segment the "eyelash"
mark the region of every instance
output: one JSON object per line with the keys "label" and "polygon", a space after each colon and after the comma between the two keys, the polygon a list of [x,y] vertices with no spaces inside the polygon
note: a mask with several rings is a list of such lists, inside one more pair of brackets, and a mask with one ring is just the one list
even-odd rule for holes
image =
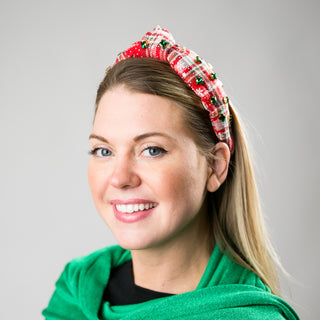
{"label": "eyelash", "polygon": [[[107,157],[111,155],[112,154],[111,151],[105,148],[102,148],[98,147],[93,149],[88,152],[90,154],[88,155],[93,155],[99,157]],[[159,157],[162,155],[167,153],[168,152],[164,149],[160,147],[156,146],[149,146],[144,149],[143,149],[142,153],[143,153],[148,150],[150,151],[150,150],[154,149],[158,151],[160,153],[156,155],[149,155],[146,157],[150,157],[154,158]],[[107,151],[111,153],[110,155],[106,156],[97,155],[97,152],[101,150],[102,151]]]}
{"label": "eyelash", "polygon": [[109,151],[111,154],[111,151],[105,148],[102,148],[98,147],[96,148],[95,148],[91,150],[87,153],[89,153],[89,155],[94,155],[100,157],[105,157],[103,156],[98,156],[97,153],[99,150],[103,151],[101,150]]}
{"label": "eyelash", "polygon": [[160,152],[158,155],[153,155],[155,156],[150,155],[150,157],[154,158],[159,157],[167,153],[168,152],[164,149],[160,147],[156,146],[150,146],[146,147],[143,151],[144,153],[144,151],[154,149]]}

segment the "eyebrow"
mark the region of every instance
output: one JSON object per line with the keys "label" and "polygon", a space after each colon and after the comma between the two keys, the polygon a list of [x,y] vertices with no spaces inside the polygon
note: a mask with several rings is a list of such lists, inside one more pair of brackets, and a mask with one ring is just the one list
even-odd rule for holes
{"label": "eyebrow", "polygon": [[108,143],[108,142],[104,137],[94,134],[90,134],[89,139],[89,140],[91,139],[95,139],[100,140],[106,143]]}
{"label": "eyebrow", "polygon": [[159,136],[167,138],[174,140],[176,139],[171,136],[165,133],[159,132],[149,132],[151,133],[147,133],[139,135],[133,139],[136,142],[140,141],[146,138],[154,136]]}
{"label": "eyebrow", "polygon": [[[174,140],[176,140],[176,139],[169,135],[165,133],[159,132],[148,132],[150,133],[145,133],[137,136],[132,140],[135,142],[136,142],[140,141],[149,137],[155,136],[159,136],[167,138]],[[108,140],[101,136],[94,134],[90,134],[89,139],[96,139],[105,142],[105,143],[109,143]]]}

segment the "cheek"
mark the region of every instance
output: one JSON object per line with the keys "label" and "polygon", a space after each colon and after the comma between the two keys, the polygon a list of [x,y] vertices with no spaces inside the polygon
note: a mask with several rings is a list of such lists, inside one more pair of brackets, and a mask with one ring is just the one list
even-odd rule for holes
{"label": "cheek", "polygon": [[171,191],[177,199],[181,201],[186,205],[192,207],[197,207],[203,203],[204,197],[206,193],[206,187],[207,171],[205,167],[198,163],[191,163],[186,162],[181,164],[176,170],[172,171],[172,189]]}
{"label": "cheek", "polygon": [[172,166],[161,172],[161,175],[158,176],[157,183],[153,184],[156,185],[161,186],[161,193],[166,196],[170,199],[174,198],[176,202],[182,199],[187,202],[190,198],[194,196],[194,191],[197,187],[198,183],[198,178],[189,166],[184,167],[182,163],[180,166]]}
{"label": "cheek", "polygon": [[101,197],[103,194],[104,183],[103,182],[103,177],[97,168],[89,163],[88,170],[88,180],[92,196],[94,201],[96,202],[97,199],[101,198]]}

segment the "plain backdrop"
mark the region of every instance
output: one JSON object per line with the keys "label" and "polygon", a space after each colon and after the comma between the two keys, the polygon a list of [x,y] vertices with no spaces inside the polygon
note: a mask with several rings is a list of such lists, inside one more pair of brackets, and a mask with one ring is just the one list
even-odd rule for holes
{"label": "plain backdrop", "polygon": [[292,304],[303,319],[319,319],[319,272],[320,268],[319,239],[319,123],[320,23],[320,2],[311,0],[231,1],[225,0],[161,1],[43,0],[0,0],[0,65],[1,209],[0,234],[1,260],[0,285],[0,319],[42,319],[40,313],[47,304],[54,289],[54,284],[66,263],[74,257],[86,254],[116,242],[95,210],[87,183],[88,139],[92,126],[95,92],[107,66],[113,62],[117,54],[158,24],[172,32],[177,42],[191,48],[213,65],[218,75],[224,82],[226,91],[241,114],[253,147],[257,169],[257,176],[263,209],[274,245],[292,279],[283,283],[284,296]]}

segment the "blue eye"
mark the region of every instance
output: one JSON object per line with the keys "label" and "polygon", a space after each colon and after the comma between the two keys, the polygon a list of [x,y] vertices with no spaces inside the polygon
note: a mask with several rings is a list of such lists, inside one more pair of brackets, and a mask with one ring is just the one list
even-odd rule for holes
{"label": "blue eye", "polygon": [[91,156],[92,155],[94,155],[98,157],[108,157],[112,155],[112,152],[110,150],[102,148],[96,148],[90,151]]}
{"label": "blue eye", "polygon": [[143,155],[145,156],[156,157],[161,155],[162,154],[166,153],[167,151],[162,148],[154,146],[150,146],[152,147],[147,147],[147,148],[143,150]]}

